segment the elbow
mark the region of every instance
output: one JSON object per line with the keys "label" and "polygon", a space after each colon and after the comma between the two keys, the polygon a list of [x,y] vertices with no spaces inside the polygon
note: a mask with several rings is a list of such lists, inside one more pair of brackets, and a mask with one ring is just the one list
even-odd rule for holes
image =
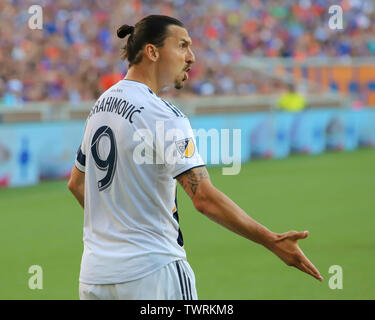
{"label": "elbow", "polygon": [[73,185],[70,179],[67,184],[68,189],[72,192],[73,188]]}
{"label": "elbow", "polygon": [[204,180],[204,181],[200,183],[192,200],[195,208],[198,211],[205,215],[209,215],[211,211],[215,211],[216,205],[217,207],[218,194],[218,190],[213,186],[209,180]]}
{"label": "elbow", "polygon": [[73,194],[76,189],[76,185],[75,185],[73,180],[71,179],[70,178],[67,184],[68,189],[69,189]]}
{"label": "elbow", "polygon": [[201,192],[197,192],[193,199],[193,204],[196,210],[203,214],[207,214],[209,210],[209,209],[212,205],[212,203],[211,198],[209,193],[202,190]]}
{"label": "elbow", "polygon": [[204,202],[200,199],[197,199],[193,201],[193,204],[196,210],[202,213],[204,213],[206,206]]}

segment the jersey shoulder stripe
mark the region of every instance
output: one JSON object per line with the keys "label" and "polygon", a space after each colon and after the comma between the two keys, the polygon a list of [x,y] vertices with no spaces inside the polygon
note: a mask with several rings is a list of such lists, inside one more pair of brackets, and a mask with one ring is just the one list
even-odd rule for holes
{"label": "jersey shoulder stripe", "polygon": [[167,107],[171,110],[172,110],[172,111],[178,118],[180,116],[178,112],[168,104],[165,100],[161,99]]}
{"label": "jersey shoulder stripe", "polygon": [[185,117],[179,109],[172,104],[168,102],[163,99],[161,99],[165,104],[166,106],[172,110],[177,117]]}
{"label": "jersey shoulder stripe", "polygon": [[77,157],[76,157],[78,162],[83,166],[87,165],[86,164],[86,157],[83,153],[81,149],[81,146],[80,146],[77,152]]}

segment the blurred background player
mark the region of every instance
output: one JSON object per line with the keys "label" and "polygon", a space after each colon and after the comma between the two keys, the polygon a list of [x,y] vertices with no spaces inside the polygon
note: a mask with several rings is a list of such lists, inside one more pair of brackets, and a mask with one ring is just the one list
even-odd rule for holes
{"label": "blurred background player", "polygon": [[[299,269],[322,281],[320,273],[305,256],[298,246],[297,241],[308,237],[308,232],[291,231],[283,234],[274,233],[253,220],[231,200],[211,184],[207,170],[195,147],[195,139],[189,121],[176,107],[157,96],[168,85],[180,90],[188,78],[188,72],[196,59],[191,49],[192,42],[184,25],[178,20],[166,16],[150,15],[138,22],[135,27],[124,25],[117,31],[120,38],[130,35],[124,48],[123,57],[128,59],[130,67],[126,77],[101,95],[91,112],[86,123],[85,133],[69,183],[69,188],[85,210],[84,235],[84,251],[82,259],[80,279],[80,299],[197,299],[194,273],[186,260],[182,235],[178,224],[177,205],[175,195],[176,179],[190,197],[196,209],[214,221],[234,232],[269,249],[288,265]],[[139,164],[134,161],[134,153],[138,143],[131,139],[136,131],[148,129],[155,138],[157,121],[162,122],[168,130],[180,130],[172,142],[164,141],[165,149],[161,150],[163,154],[172,148],[177,155],[181,154],[184,161],[180,163]],[[142,109],[132,121],[113,108],[113,101],[120,105],[127,100],[127,105]],[[152,145],[152,154],[160,151]]]}
{"label": "blurred background player", "polygon": [[294,84],[292,83],[293,84],[288,84],[287,88],[288,88],[287,92],[286,92],[280,96],[278,103],[278,107],[283,110],[285,111],[294,112],[298,112],[303,110],[306,106],[306,100],[302,94],[298,93],[296,89]]}

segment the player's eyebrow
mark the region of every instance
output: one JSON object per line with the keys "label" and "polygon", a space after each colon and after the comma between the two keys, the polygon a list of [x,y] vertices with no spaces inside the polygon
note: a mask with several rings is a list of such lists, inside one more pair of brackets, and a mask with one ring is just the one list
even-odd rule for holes
{"label": "player's eyebrow", "polygon": [[183,38],[183,39],[180,40],[181,43],[181,41],[185,43],[186,43],[190,46],[192,46],[192,42],[193,41],[189,40]]}

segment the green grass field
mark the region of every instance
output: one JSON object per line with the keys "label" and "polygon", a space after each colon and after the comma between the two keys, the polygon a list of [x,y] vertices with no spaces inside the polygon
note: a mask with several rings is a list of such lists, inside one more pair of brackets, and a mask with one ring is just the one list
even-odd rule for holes
{"label": "green grass field", "polygon": [[[348,153],[329,153],[317,156],[294,156],[284,160],[258,160],[244,165],[238,176],[223,176],[220,168],[209,168],[212,182],[242,207],[248,214],[273,231],[282,233],[294,229],[299,231],[310,230],[308,239],[300,241],[301,248],[320,271],[324,279],[322,283],[294,268],[287,267],[275,256],[262,247],[238,236],[211,221],[196,211],[182,189],[178,190],[180,224],[184,237],[188,259],[196,275],[199,299],[375,299],[375,195],[375,149],[365,149]],[[0,267],[0,299],[78,299],[78,280],[82,248],[82,233],[83,213],[66,186],[66,181],[43,182],[35,187],[11,189],[0,189],[0,212],[1,216],[0,233],[1,252]],[[43,269],[43,290],[29,290],[28,282],[31,275],[27,272],[31,265],[40,265]],[[340,265],[343,269],[343,290],[333,290],[328,287],[330,265]]]}

